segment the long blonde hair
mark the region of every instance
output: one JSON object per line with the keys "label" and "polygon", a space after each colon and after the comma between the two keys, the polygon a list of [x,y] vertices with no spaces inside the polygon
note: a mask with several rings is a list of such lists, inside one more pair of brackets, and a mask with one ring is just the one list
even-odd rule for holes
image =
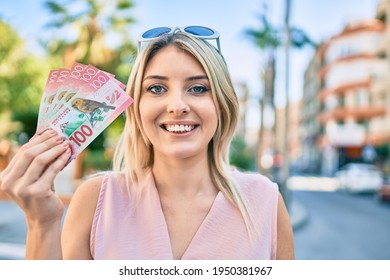
{"label": "long blonde hair", "polygon": [[151,168],[153,164],[153,148],[143,129],[139,109],[141,95],[142,81],[146,65],[157,52],[167,46],[173,45],[195,57],[202,65],[210,81],[212,96],[218,116],[218,123],[216,131],[208,147],[208,158],[211,178],[216,187],[239,209],[248,228],[249,218],[246,203],[238,190],[230,172],[229,156],[230,144],[237,126],[239,105],[226,64],[221,54],[209,43],[182,32],[178,32],[162,36],[151,42],[140,52],[133,66],[127,85],[127,93],[134,99],[134,103],[126,111],[126,123],[115,152],[113,163],[114,171],[124,172],[128,181],[139,182],[145,174],[145,170]]}

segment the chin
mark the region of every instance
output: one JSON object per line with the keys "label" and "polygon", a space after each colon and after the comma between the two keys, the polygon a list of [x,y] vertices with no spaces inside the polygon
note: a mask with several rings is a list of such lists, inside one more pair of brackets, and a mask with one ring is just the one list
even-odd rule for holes
{"label": "chin", "polygon": [[182,160],[200,157],[204,154],[207,158],[207,149],[205,150],[199,150],[192,146],[193,147],[185,147],[177,148],[161,153],[160,155],[163,160],[170,159]]}

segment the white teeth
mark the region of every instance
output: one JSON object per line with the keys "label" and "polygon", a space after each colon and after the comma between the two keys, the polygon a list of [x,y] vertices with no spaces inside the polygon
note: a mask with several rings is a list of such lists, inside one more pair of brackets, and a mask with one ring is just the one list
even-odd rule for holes
{"label": "white teeth", "polygon": [[194,129],[196,127],[193,125],[165,125],[166,130],[168,130],[170,132],[174,132],[181,133],[188,132]]}

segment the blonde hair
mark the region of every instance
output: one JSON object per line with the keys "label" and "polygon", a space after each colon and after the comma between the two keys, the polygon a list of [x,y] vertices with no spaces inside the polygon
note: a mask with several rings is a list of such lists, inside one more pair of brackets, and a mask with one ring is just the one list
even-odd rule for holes
{"label": "blonde hair", "polygon": [[151,168],[153,164],[153,148],[143,129],[139,109],[141,94],[142,81],[146,65],[157,52],[167,46],[173,45],[195,57],[203,67],[210,81],[212,96],[218,116],[218,123],[216,131],[208,147],[208,156],[211,178],[216,187],[238,208],[242,215],[248,230],[249,230],[249,217],[246,203],[238,190],[230,172],[229,156],[230,144],[236,129],[238,118],[239,103],[225,62],[221,54],[209,43],[181,32],[164,35],[149,43],[139,54],[133,66],[127,85],[127,92],[134,100],[134,104],[126,109],[126,124],[116,149],[113,162],[114,171],[124,172],[127,180],[138,182],[143,178],[146,169]]}

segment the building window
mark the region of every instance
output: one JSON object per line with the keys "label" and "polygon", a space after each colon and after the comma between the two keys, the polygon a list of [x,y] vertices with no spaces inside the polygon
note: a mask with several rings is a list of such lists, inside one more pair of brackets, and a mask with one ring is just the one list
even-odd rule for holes
{"label": "building window", "polygon": [[356,100],[355,98],[356,105],[357,107],[361,107],[368,106],[369,104],[368,92],[367,91],[363,89],[360,89],[356,91]]}
{"label": "building window", "polygon": [[339,107],[345,107],[345,99],[344,95],[339,95],[338,102]]}

